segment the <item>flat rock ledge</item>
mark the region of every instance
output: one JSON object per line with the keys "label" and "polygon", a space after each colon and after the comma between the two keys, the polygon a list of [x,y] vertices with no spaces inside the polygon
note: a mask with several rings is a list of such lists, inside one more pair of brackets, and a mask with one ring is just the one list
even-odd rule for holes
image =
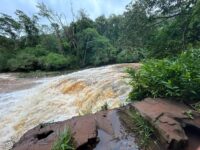
{"label": "flat rock ledge", "polygon": [[65,121],[52,123],[42,124],[30,130],[22,136],[18,142],[14,144],[12,150],[51,150],[52,146],[59,136],[66,128],[70,129],[73,136],[74,141],[76,145],[76,149],[81,150],[137,150],[139,149],[135,141],[137,141],[137,137],[126,128],[123,124],[120,118],[120,114],[130,109],[133,109],[139,112],[143,117],[149,121],[151,125],[155,128],[156,133],[155,134],[162,146],[159,150],[197,150],[200,145],[200,115],[196,112],[192,111],[185,105],[168,100],[162,99],[154,99],[148,98],[143,101],[130,104],[124,107],[118,109],[103,111],[93,114],[83,116],[75,117],[71,119]]}

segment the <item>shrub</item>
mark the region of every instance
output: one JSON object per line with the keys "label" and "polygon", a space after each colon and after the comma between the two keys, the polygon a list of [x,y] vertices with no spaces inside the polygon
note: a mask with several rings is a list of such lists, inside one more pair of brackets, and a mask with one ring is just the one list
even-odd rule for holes
{"label": "shrub", "polygon": [[144,58],[144,56],[140,51],[132,50],[122,50],[117,56],[117,62],[120,63],[125,63],[123,62],[127,63],[134,62],[139,62],[140,60]]}
{"label": "shrub", "polygon": [[39,57],[44,56],[48,54],[48,51],[43,48],[39,45],[35,47],[28,47],[22,50],[21,49],[21,53],[25,53],[36,56],[37,57]]}
{"label": "shrub", "polygon": [[132,85],[133,89],[129,96],[130,100],[140,100],[146,97],[159,97],[164,98],[162,97],[174,98],[178,100],[196,100],[200,99],[200,61],[200,49],[193,49],[183,53],[175,59],[152,60],[147,60],[149,61],[144,62],[140,69],[137,71],[130,69],[128,71],[129,75],[130,73],[131,80],[130,84]]}
{"label": "shrub", "polygon": [[41,59],[41,63],[42,63],[44,69],[47,70],[55,70],[65,68],[69,66],[72,60],[69,56],[67,57],[64,56],[60,54],[54,53],[49,53],[49,54]]}
{"label": "shrub", "polygon": [[13,59],[8,60],[8,64],[9,70],[14,71],[18,70],[22,71],[35,70],[37,68],[38,64],[38,62],[37,57],[36,57],[33,55],[23,52],[22,52],[18,54],[17,54],[16,58],[11,58]]}
{"label": "shrub", "polygon": [[10,57],[10,55],[9,54],[4,52],[0,52],[0,71],[4,71],[8,69],[7,66],[7,61]]}
{"label": "shrub", "polygon": [[73,140],[71,133],[69,129],[67,129],[62,133],[61,133],[58,139],[54,144],[52,148],[52,150],[75,150]]}
{"label": "shrub", "polygon": [[27,48],[20,50],[19,51],[16,55],[16,56],[8,60],[8,67],[10,71],[27,71],[41,69],[41,67],[39,63],[40,59],[40,57],[47,55],[48,51],[47,51],[40,47],[27,47]]}

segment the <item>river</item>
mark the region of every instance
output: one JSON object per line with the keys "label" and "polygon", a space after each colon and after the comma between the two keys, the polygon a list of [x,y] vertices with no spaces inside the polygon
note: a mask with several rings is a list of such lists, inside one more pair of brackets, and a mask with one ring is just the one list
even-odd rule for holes
{"label": "river", "polygon": [[74,116],[83,115],[89,113],[94,113],[102,109],[100,108],[106,104],[107,104],[109,109],[118,107],[126,103],[127,96],[131,89],[127,82],[128,82],[127,73],[124,72],[127,67],[133,67],[138,68],[139,64],[119,64],[117,65],[112,65],[101,67],[88,69],[60,76],[37,79],[19,79],[12,75],[6,74],[0,74],[0,145],[0,149],[6,150],[12,147],[13,143],[17,141],[26,131],[41,123],[60,121],[68,119]]}

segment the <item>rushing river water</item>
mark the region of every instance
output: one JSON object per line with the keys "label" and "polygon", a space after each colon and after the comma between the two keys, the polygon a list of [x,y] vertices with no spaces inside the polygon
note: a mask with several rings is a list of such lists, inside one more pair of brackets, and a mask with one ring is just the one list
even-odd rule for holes
{"label": "rushing river water", "polygon": [[114,108],[118,107],[124,103],[131,89],[127,82],[127,75],[124,71],[126,67],[138,67],[138,64],[120,64],[118,65],[112,65],[103,67],[95,68],[88,69],[61,76],[37,80],[39,84],[27,89],[23,90],[14,91],[5,93],[5,92],[0,93],[0,149],[4,150],[8,149],[12,146],[13,142],[17,141],[26,131],[41,123],[59,121],[71,118],[71,117],[99,111],[103,105],[107,104],[109,108]]}

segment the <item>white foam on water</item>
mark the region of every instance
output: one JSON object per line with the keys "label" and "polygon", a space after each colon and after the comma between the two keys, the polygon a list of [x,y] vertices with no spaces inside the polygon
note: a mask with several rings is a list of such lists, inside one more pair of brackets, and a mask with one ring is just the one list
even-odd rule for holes
{"label": "white foam on water", "polygon": [[124,103],[131,89],[131,88],[127,83],[127,78],[123,77],[127,75],[123,70],[128,66],[135,65],[133,64],[123,64],[119,65],[112,65],[103,67],[95,68],[88,69],[57,77],[50,78],[46,78],[36,81],[42,83],[32,88],[26,90],[18,91],[10,93],[0,94],[0,149],[5,150],[11,148],[14,142],[15,142],[27,131],[32,128],[41,123],[48,122],[61,121],[70,118],[74,116],[83,115],[89,113],[93,113],[101,110],[101,107],[107,103],[109,108],[114,108],[118,107],[123,103]]}

